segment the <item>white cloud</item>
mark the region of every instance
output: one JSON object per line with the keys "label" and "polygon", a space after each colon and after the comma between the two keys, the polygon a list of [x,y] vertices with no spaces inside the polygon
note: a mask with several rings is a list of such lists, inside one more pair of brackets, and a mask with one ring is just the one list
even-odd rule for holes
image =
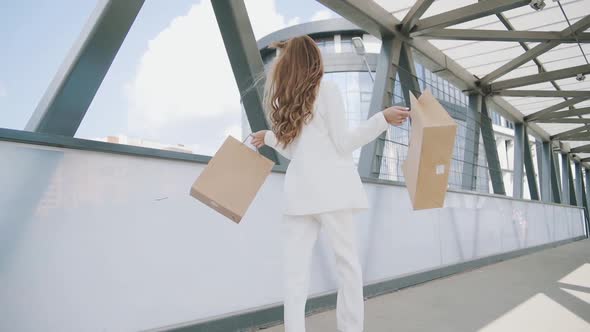
{"label": "white cloud", "polygon": [[338,17],[337,16],[335,13],[330,10],[326,9],[316,12],[311,18],[311,21],[316,21],[334,18]]}
{"label": "white cloud", "polygon": [[[240,111],[239,94],[218,26],[209,0],[192,6],[186,15],[177,17],[149,43],[148,49],[141,58],[134,79],[125,87],[129,102],[129,113],[128,117],[129,135],[159,141],[165,143],[179,143],[198,148],[195,152],[211,154],[218,148],[228,133],[239,137],[241,120]],[[289,20],[277,12],[274,0],[249,0],[246,5],[256,38],[260,38],[267,34],[299,21],[299,17]]]}

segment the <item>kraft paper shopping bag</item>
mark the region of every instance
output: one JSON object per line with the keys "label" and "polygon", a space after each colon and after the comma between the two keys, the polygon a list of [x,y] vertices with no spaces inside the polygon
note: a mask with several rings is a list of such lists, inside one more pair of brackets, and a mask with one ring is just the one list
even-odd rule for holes
{"label": "kraft paper shopping bag", "polygon": [[190,195],[237,223],[239,223],[272,169],[274,162],[261,155],[233,137],[228,137],[193,184],[190,190]]}
{"label": "kraft paper shopping bag", "polygon": [[437,208],[443,207],[448,184],[449,171],[453,152],[457,128],[457,124],[443,107],[428,90],[425,90],[417,100],[410,92],[411,108],[410,113],[411,121],[411,131],[407,157],[402,167],[406,184],[414,210]]}

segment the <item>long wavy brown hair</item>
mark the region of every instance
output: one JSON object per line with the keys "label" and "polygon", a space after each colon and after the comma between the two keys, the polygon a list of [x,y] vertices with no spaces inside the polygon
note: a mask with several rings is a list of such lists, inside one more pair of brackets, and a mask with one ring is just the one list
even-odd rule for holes
{"label": "long wavy brown hair", "polygon": [[322,58],[320,51],[313,39],[306,35],[300,37],[296,37],[284,42],[275,43],[271,45],[277,49],[278,53],[268,77],[265,88],[264,101],[273,130],[279,143],[285,147],[292,142],[300,133],[304,124],[308,123],[313,117],[313,108],[319,89],[320,82],[324,73]]}

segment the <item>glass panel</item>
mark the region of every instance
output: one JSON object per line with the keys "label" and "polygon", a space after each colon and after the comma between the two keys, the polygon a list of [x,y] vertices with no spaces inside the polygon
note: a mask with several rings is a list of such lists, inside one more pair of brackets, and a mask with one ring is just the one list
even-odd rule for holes
{"label": "glass panel", "polygon": [[335,53],[335,45],[334,38],[332,35],[331,37],[319,38],[315,39],[318,46],[319,47],[322,54],[326,54]]}
{"label": "glass panel", "polygon": [[[336,83],[339,87],[344,99],[345,105],[346,116],[350,127],[358,126],[360,122],[366,120],[369,109],[373,84],[368,72],[340,72],[336,73],[325,73],[325,79]],[[360,155],[360,148],[352,153],[356,164],[357,162]]]}
{"label": "glass panel", "polygon": [[[474,110],[470,110],[468,106],[468,98],[459,89],[422,66],[416,66],[419,83],[422,88],[428,88],[456,121],[458,127],[449,176],[449,187],[455,189],[465,189],[465,174],[470,167],[474,176],[473,189],[482,192],[489,192],[489,178],[486,158],[481,135],[476,136],[475,127],[468,125],[468,121],[475,121],[476,126],[480,126],[479,120],[474,120]],[[378,157],[381,161],[380,178],[396,181],[404,181],[402,165],[406,158],[409,138],[409,121],[400,126],[392,126],[388,129],[384,145],[383,155]],[[394,82],[393,103],[405,105],[404,96],[398,75]],[[474,162],[466,155],[467,151],[477,154]],[[479,140],[477,150],[473,151],[474,144],[473,139]]]}
{"label": "glass panel", "polygon": [[96,0],[83,1],[75,0],[23,0],[21,1],[3,1],[0,5],[0,39],[3,43],[0,53],[0,127],[14,129],[23,129],[72,46],[75,42],[96,5]]}

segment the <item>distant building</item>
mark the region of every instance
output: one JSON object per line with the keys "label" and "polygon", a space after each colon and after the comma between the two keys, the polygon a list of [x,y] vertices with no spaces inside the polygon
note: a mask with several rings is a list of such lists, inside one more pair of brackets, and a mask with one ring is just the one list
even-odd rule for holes
{"label": "distant building", "polygon": [[103,138],[99,138],[93,139],[97,141],[135,146],[165,150],[186,153],[193,153],[192,149],[181,144],[172,145],[166,144],[145,140],[140,138],[136,138],[128,137],[124,135],[117,135],[113,136],[108,136]]}
{"label": "distant building", "polygon": [[[362,57],[356,54],[352,42],[353,36],[362,38],[366,51],[366,58],[369,68],[374,72],[376,68],[381,45],[381,41],[350,23],[340,19],[317,21],[293,26],[271,33],[258,41],[258,46],[266,68],[276,56],[276,51],[267,47],[273,42],[283,40],[306,33],[316,41],[322,53],[325,70],[325,79],[335,82],[339,86],[344,99],[346,117],[351,127],[358,125],[368,114],[373,85],[367,66]],[[420,60],[416,57],[416,73],[421,89],[429,89],[459,124],[456,143],[449,178],[450,188],[464,189],[465,166],[474,169],[470,172],[476,175],[472,190],[489,193],[491,185],[483,142],[480,134],[475,164],[465,161],[464,154],[466,143],[473,141],[473,128],[468,127],[468,118],[472,116],[468,108],[468,96],[450,82],[430,71],[420,64]],[[382,156],[377,157],[381,162],[379,178],[397,181],[404,181],[401,167],[406,157],[407,151],[409,127],[407,123],[400,127],[391,126],[387,132]],[[499,146],[498,151],[507,191],[512,192],[513,163],[511,155],[513,149],[514,125],[490,109],[494,129]],[[392,99],[393,104],[405,104],[399,81],[396,77]],[[242,135],[251,133],[246,115],[242,111]],[[354,157],[357,162],[361,151],[355,151]],[[531,150],[535,154],[534,143]]]}

